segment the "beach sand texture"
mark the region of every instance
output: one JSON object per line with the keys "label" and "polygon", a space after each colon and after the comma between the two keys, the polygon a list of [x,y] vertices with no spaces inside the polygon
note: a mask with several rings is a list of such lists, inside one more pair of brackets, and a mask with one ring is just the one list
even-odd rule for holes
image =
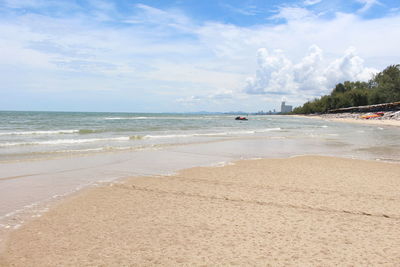
{"label": "beach sand texture", "polygon": [[360,117],[367,114],[363,113],[340,113],[338,114],[333,114],[311,115],[290,115],[290,116],[306,118],[319,119],[328,121],[348,123],[352,123],[369,125],[382,126],[393,126],[400,127],[400,116],[398,115],[394,118],[382,117],[367,119],[363,119]]}
{"label": "beach sand texture", "polygon": [[387,163],[315,156],[302,156],[288,159],[269,159],[241,161],[224,167],[201,167],[184,170],[174,176],[130,178],[119,183],[88,189],[61,202],[43,216],[34,220],[12,233],[0,262],[6,266],[177,266],[226,266],[230,265],[249,266],[324,266],[373,265],[398,266],[400,260],[400,164]]}

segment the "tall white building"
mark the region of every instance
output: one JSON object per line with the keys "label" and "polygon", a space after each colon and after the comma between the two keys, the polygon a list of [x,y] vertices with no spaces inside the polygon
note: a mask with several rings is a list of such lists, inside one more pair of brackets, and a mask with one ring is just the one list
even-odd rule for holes
{"label": "tall white building", "polygon": [[285,105],[285,101],[284,100],[281,104],[281,113],[287,113],[292,111],[292,106],[290,105]]}

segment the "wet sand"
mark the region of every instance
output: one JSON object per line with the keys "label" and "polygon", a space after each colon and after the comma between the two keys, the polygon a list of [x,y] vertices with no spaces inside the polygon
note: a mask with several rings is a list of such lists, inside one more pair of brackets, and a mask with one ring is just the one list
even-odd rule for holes
{"label": "wet sand", "polygon": [[200,167],[181,171],[176,176],[133,177],[123,181],[88,189],[61,202],[41,217],[26,224],[16,231],[12,232],[0,259],[0,265],[21,266],[169,266],[182,265],[187,266],[216,265],[263,266],[267,265],[278,266],[377,265],[396,266],[400,261],[400,195],[400,164],[314,156],[303,156],[287,159],[270,159],[241,161],[224,167]]}

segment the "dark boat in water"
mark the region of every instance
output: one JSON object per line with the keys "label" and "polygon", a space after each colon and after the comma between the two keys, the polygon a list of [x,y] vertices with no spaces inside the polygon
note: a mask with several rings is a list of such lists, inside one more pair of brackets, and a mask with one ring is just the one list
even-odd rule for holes
{"label": "dark boat in water", "polygon": [[234,119],[236,120],[242,120],[246,121],[249,120],[245,117],[244,117],[239,116]]}

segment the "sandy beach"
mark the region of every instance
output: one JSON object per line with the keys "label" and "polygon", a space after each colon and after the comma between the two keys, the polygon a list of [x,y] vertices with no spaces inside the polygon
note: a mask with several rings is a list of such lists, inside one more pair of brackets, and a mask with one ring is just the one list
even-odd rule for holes
{"label": "sandy beach", "polygon": [[290,115],[296,117],[309,118],[318,119],[337,122],[351,123],[371,125],[382,126],[395,126],[400,127],[400,117],[398,113],[392,117],[387,116],[396,112],[389,112],[388,115],[382,117],[366,119],[360,118],[366,113],[341,113],[333,114],[311,115]]}
{"label": "sandy beach", "polygon": [[400,245],[398,241],[400,234],[400,199],[398,193],[400,189],[400,164],[314,156],[302,156],[288,159],[268,159],[240,161],[224,167],[200,167],[184,170],[173,176],[135,177],[86,190],[68,198],[55,206],[47,213],[12,232],[1,257],[1,266],[177,266],[218,266],[237,265],[241,266],[334,265],[375,265],[396,266],[400,261]]}

